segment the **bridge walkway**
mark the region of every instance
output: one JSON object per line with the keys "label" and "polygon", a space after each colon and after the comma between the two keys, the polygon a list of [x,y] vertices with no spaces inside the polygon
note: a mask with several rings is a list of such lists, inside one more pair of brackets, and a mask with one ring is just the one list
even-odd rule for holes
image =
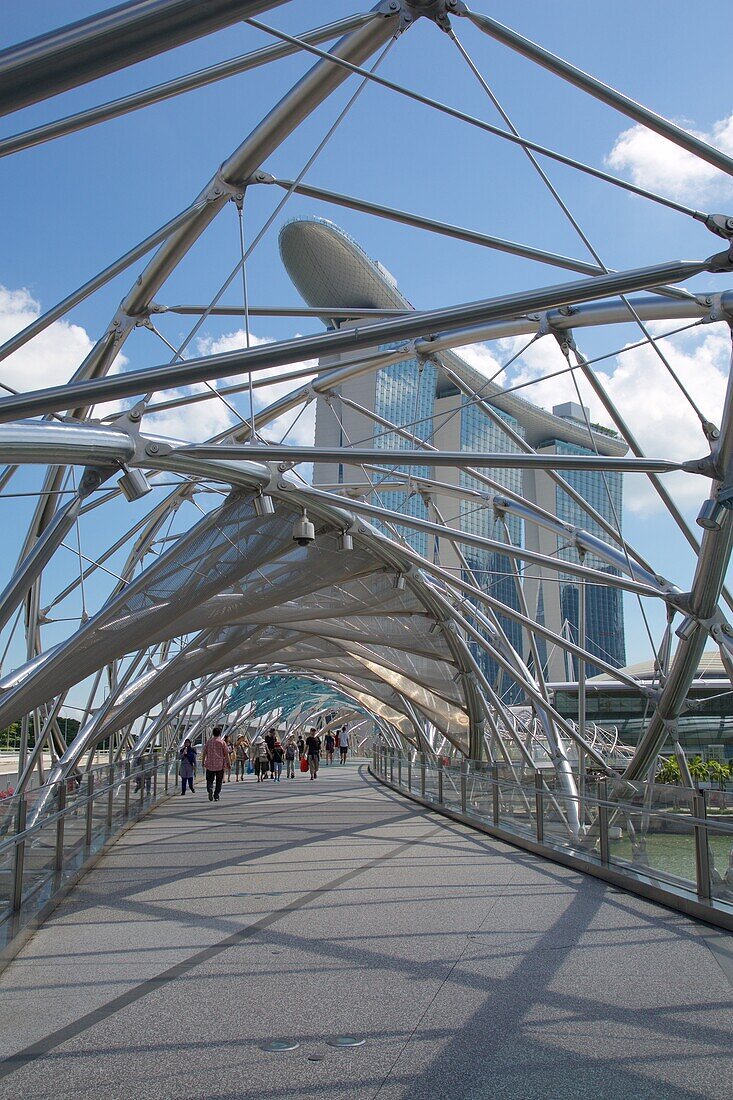
{"label": "bridge walkway", "polygon": [[[577,1097],[679,1100],[725,1096],[733,1076],[733,954],[730,937],[582,875],[536,858],[416,807],[352,766],[322,769],[319,779],[225,785],[220,803],[208,803],[203,792],[171,799],[125,834],[73,891],[0,978],[0,1097],[196,1100],[323,1098],[552,1100]],[[364,1041],[360,1046],[338,1049],[327,1041],[348,1035]],[[301,1044],[286,1054],[264,1049],[274,1039]]]}

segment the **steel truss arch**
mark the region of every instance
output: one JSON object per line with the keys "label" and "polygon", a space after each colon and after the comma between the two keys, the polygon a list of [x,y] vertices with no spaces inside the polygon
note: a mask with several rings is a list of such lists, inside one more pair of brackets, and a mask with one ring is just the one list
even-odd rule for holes
{"label": "steel truss arch", "polygon": [[[720,607],[733,541],[733,389],[729,385],[719,424],[704,422],[699,456],[686,462],[646,457],[574,340],[574,333],[639,323],[653,349],[659,343],[643,326],[658,321],[726,325],[733,319],[733,291],[717,284],[733,271],[733,221],[670,204],[725,239],[726,250],[617,271],[476,230],[472,230],[265,173],[265,161],[352,74],[371,78],[361,65],[422,15],[448,30],[455,15],[728,174],[731,158],[521,36],[460,4],[395,1],[343,22],[350,31],[328,53],[312,45],[328,38],[325,27],[269,51],[272,58],[301,49],[318,60],[229,156],[185,211],[0,348],[0,360],[10,355],[155,246],[156,250],[96,343],[65,385],[0,397],[0,485],[6,489],[13,469],[48,468],[17,564],[3,583],[0,626],[10,647],[20,608],[27,628],[24,656],[0,676],[0,727],[22,723],[19,772],[27,767],[30,724],[55,752],[34,812],[44,813],[54,786],[91,761],[103,741],[113,758],[138,758],[157,742],[171,749],[182,717],[200,706],[195,735],[226,710],[226,690],[238,679],[290,675],[333,686],[395,744],[523,769],[533,764],[526,737],[548,744],[568,827],[575,837],[584,831],[569,748],[608,777],[617,775],[602,751],[554,706],[541,665],[540,646],[555,645],[580,666],[616,667],[581,639],[564,637],[533,616],[526,595],[530,570],[636,596],[663,603],[670,641],[674,617],[683,616],[677,648],[655,687],[620,669],[618,679],[653,706],[649,723],[623,778],[630,781],[647,776],[684,709],[708,638],[715,639],[727,670],[733,669],[733,634]],[[395,302],[350,310],[336,302],[307,304],[331,317],[330,331],[234,350],[111,372],[128,338],[168,310],[155,299],[192,247],[225,207],[241,208],[247,188],[274,183],[282,189],[483,247],[579,271],[574,281],[419,312]],[[557,339],[571,374],[587,377],[618,429],[616,443],[599,450],[602,433],[588,425],[587,455],[543,455],[541,446],[519,446],[507,419],[508,391],[479,385],[453,351],[480,342],[549,335]],[[433,446],[419,424],[393,421],[351,401],[352,413],[372,416],[369,440],[349,439],[338,450],[263,439],[262,433],[284,415],[317,403],[333,411],[348,385],[409,360],[441,370],[464,404],[499,430],[506,451]],[[75,58],[78,83],[142,57],[139,1],[115,10],[131,35],[112,41],[113,13],[47,38],[0,54],[0,112],[71,87],[64,65]],[[573,472],[648,474],[691,547],[700,553],[690,591],[663,576],[623,536],[619,517],[608,518],[572,487]],[[194,19],[192,4],[156,0],[167,36],[146,35],[145,56],[244,16],[278,6],[277,2],[215,4]],[[240,420],[202,445],[147,431],[146,416],[206,400],[224,401]],[[145,495],[160,484],[174,490],[85,565],[79,519]],[[547,532],[578,554],[577,562],[466,529],[461,518],[470,507]],[[548,471],[559,494],[575,500],[587,524],[571,523],[492,479],[484,469]],[[47,647],[43,635],[52,611],[106,572],[116,583],[66,637]],[[678,470],[707,479],[698,542],[657,475]],[[468,552],[509,561],[518,602],[485,592]],[[63,749],[57,737],[61,700],[88,680],[94,683],[78,736]],[[359,470],[361,483],[308,484],[291,469],[308,460]],[[255,413],[253,386],[283,367],[294,387]],[[533,721],[525,722],[486,671],[485,657],[518,689]],[[65,577],[53,598],[46,592],[63,549],[78,556],[79,576]],[[315,525],[313,546],[293,547],[293,524],[302,516]],[[92,23],[110,48],[93,63],[87,53]],[[714,289],[702,295],[677,286],[704,272]],[[249,389],[250,422],[227,400]],[[130,399],[135,403],[94,419],[95,405]],[[434,509],[435,519],[405,512],[415,496]],[[435,502],[446,497],[457,501],[458,517],[445,520]],[[328,360],[303,383],[302,363],[317,357]],[[383,504],[383,492],[403,492],[404,510]],[[198,313],[197,329],[216,313],[218,297]],[[453,574],[440,561],[441,546],[458,562]],[[508,623],[522,630],[529,643],[511,641]],[[410,533],[425,537],[425,553],[410,544]],[[200,501],[218,494],[220,506],[206,511]],[[455,482],[441,481],[437,468],[452,470]],[[514,134],[523,151],[544,152]],[[243,314],[248,327],[250,311],[245,283]],[[179,393],[204,382],[207,393]]]}

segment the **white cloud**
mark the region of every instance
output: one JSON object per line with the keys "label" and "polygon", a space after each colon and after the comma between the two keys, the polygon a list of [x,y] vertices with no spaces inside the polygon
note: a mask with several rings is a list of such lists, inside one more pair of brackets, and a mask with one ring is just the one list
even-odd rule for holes
{"label": "white cloud", "polygon": [[[639,124],[620,134],[606,160],[607,164],[616,171],[627,172],[636,185],[682,200],[687,200],[699,205],[705,200],[733,196],[733,182],[729,176],[667,139]],[[728,117],[715,122],[710,132],[698,131],[686,126],[690,133],[729,155],[733,155],[733,112]]]}
{"label": "white cloud", "polygon": [[[704,455],[709,450],[697,416],[652,347],[647,345],[619,354],[598,377],[647,456],[682,461]],[[705,417],[718,425],[725,393],[730,363],[730,338],[725,325],[694,329],[660,342],[667,360]],[[519,395],[550,411],[555,404],[579,400],[570,373],[551,378],[547,376],[568,366],[553,338],[547,336],[531,345],[510,370],[509,377],[496,380],[512,386],[531,382]],[[636,475],[625,477],[625,498],[627,507],[637,514],[658,514],[664,507],[646,477]],[[695,476],[681,473],[664,476],[666,483],[676,502],[685,509],[698,505],[707,494],[708,482]],[[575,371],[583,404],[590,409],[590,421],[609,427],[614,426],[604,407],[579,372]],[[480,368],[481,354],[485,363],[506,361],[521,345],[522,338],[500,341],[495,352],[483,352],[465,357]]]}
{"label": "white cloud", "polygon": [[[315,436],[315,402],[311,402],[298,418],[295,426],[291,427],[302,406],[279,416],[269,423],[262,433],[263,437],[271,441],[278,441],[285,436],[284,442],[308,446],[313,445]],[[273,379],[272,384],[254,389],[254,399],[255,413],[260,411],[308,381],[308,377],[278,384],[277,378],[283,374],[307,367],[312,367],[314,375],[318,369],[315,359],[257,372],[253,377],[254,381]],[[245,329],[240,329],[216,339],[205,337],[198,341],[197,352],[201,355],[214,355],[242,349],[247,346]],[[249,396],[247,390],[227,400],[239,399],[239,407],[244,416],[249,414]],[[274,342],[271,338],[250,333],[250,346],[255,347]],[[241,375],[219,380],[218,386],[241,383],[245,376]]]}
{"label": "white cloud", "polygon": [[[191,442],[202,442],[226,430],[235,423],[235,417],[220,400],[214,399],[187,406],[146,415],[143,422],[143,432]],[[204,384],[185,388],[182,393],[189,394],[208,392]],[[177,391],[175,396],[183,396],[181,392]]]}
{"label": "white cloud", "polygon": [[[502,364],[493,350],[487,344],[474,344],[458,349],[458,353],[470,366],[484,374],[489,378],[498,372]],[[501,375],[496,380],[499,385],[503,384]]]}
{"label": "white cloud", "polygon": [[[0,363],[0,381],[16,390],[25,391],[66,383],[92,348],[92,342],[83,327],[62,320],[55,322],[23,347]],[[12,290],[0,285],[0,343],[3,343],[37,319],[41,312],[40,306],[27,289]]]}

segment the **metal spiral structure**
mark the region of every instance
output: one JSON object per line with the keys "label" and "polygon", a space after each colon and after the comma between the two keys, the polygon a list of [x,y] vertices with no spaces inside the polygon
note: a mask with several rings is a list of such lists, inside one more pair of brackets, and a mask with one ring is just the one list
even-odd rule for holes
{"label": "metal spiral structure", "polygon": [[[574,758],[616,777],[608,758],[616,739],[559,715],[547,690],[537,646],[550,645],[621,680],[648,701],[650,721],[622,776],[643,781],[664,746],[672,746],[706,642],[713,641],[729,674],[733,671],[732,601],[724,586],[733,535],[733,388],[714,418],[700,414],[699,457],[688,462],[646,457],[583,348],[586,327],[599,334],[631,321],[674,378],[656,323],[729,326],[733,317],[733,218],[691,208],[521,136],[462,43],[481,33],[729,176],[733,161],[724,153],[460,0],[383,0],[370,11],[294,37],[253,19],[284,0],[241,0],[201,4],[174,0],[138,0],[0,53],[0,112],[5,114],[239,20],[270,32],[274,45],[0,141],[4,157],[296,52],[313,65],[230,154],[187,208],[5,343],[1,363],[124,271],[146,260],[107,326],[66,384],[0,396],[1,493],[10,494],[32,466],[43,474],[16,564],[7,561],[0,610],[4,656],[0,686],[0,729],[20,722],[17,796],[36,775],[41,795],[91,763],[102,745],[110,760],[137,759],[152,746],[175,747],[183,729],[199,737],[228,709],[232,686],[257,680],[259,713],[277,709],[279,683],[298,676],[332,692],[344,714],[368,715],[393,747],[525,766],[533,738],[545,744],[567,803],[568,828],[579,832]],[[310,162],[290,181],[271,176],[267,161],[292,132],[349,77],[358,87],[314,157],[361,92],[375,84],[519,148],[585,244],[582,261],[490,235],[491,219],[471,230],[303,183]],[[248,340],[254,288],[246,279],[248,257],[293,193],[312,197],[324,214],[336,205],[564,270],[560,282],[428,311],[386,310],[353,326],[344,310],[309,307],[299,312],[332,318],[328,331],[264,344]],[[522,335],[556,341],[572,377],[581,377],[603,406],[629,454],[546,455],[506,433],[506,451],[440,451],[406,423],[381,423],[399,445],[379,448],[357,440],[334,450],[272,440],[267,429],[278,418],[338,394],[345,383],[411,357],[446,371],[465,402],[501,427],[494,405],[450,356],[464,345]],[[616,668],[586,646],[538,622],[524,592],[529,565],[661,603],[667,626],[653,641],[660,674],[653,687]],[[609,271],[546,174],[558,162],[606,187],[617,187],[699,223],[699,259],[683,261],[639,253],[639,267]],[[158,323],[169,278],[216,218],[233,207],[241,229],[249,192],[263,187],[283,192],[274,214],[251,238],[216,296],[198,314],[192,331],[169,361]],[[578,470],[625,471],[647,477],[697,560],[692,585],[677,585],[573,490],[568,475]],[[495,126],[378,75],[383,52],[410,50],[410,30],[416,21],[432,21],[437,38],[458,51],[502,117]],[[433,509],[427,519],[385,505],[378,492],[381,479],[432,500],[452,470],[455,499],[550,530],[578,552],[575,562],[469,532]],[[492,482],[486,470],[548,470],[603,535],[564,522]],[[166,438],[148,428],[152,414],[222,400],[237,416],[233,427],[205,443]],[[219,307],[224,290],[241,286],[248,347],[192,357],[186,351]],[[517,599],[505,604],[477,581],[465,554],[497,547],[513,565]],[[699,482],[700,526],[691,529],[660,475],[679,470]],[[332,461],[360,471],[357,487],[311,485],[295,467]],[[139,368],[119,370],[122,350],[140,328],[161,336],[161,355]],[[510,708],[487,676],[476,652],[484,652],[517,685],[525,711]],[[450,546],[463,568],[450,570],[409,544],[406,528]],[[255,414],[253,395],[275,372],[291,390]],[[104,518],[107,545],[83,555],[85,517]],[[59,715],[72,697],[81,715],[79,734],[67,745]],[[294,722],[326,710],[315,689],[310,710],[291,708]],[[300,546],[292,535],[299,521],[313,523],[313,539]],[[526,642],[521,652],[506,634],[505,622],[517,623]],[[251,715],[255,694],[244,692],[236,714]],[[707,278],[703,294],[680,285],[701,274]],[[248,393],[244,414],[233,402]],[[588,422],[588,449],[597,435]]]}

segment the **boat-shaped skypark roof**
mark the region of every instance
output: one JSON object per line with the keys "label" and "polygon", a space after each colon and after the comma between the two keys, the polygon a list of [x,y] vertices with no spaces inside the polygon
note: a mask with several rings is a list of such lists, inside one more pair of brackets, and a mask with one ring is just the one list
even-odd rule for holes
{"label": "boat-shaped skypark roof", "polygon": [[[280,254],[289,276],[304,300],[312,308],[330,306],[340,309],[354,309],[353,320],[363,317],[365,310],[411,310],[415,308],[401,292],[394,278],[382,264],[372,259],[350,235],[328,220],[314,217],[296,218],[285,224],[279,234]],[[488,385],[486,377],[453,352],[440,352],[439,358],[475,390],[480,390],[498,408],[515,418],[524,428],[527,442],[535,447],[548,440],[559,440],[588,448],[588,432],[584,425],[555,415],[514,394],[505,394],[501,387],[493,383]],[[594,431],[594,444],[600,454],[619,456],[626,454],[628,447],[623,440]],[[335,322],[325,313],[323,323],[330,326]],[[349,324],[341,317],[340,324]]]}

